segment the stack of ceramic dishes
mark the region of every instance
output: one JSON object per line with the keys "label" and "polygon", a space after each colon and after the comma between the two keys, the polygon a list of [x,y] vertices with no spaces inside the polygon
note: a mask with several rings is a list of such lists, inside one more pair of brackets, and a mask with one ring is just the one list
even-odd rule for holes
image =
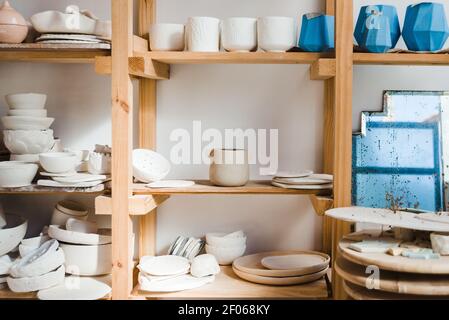
{"label": "stack of ceramic dishes", "polygon": [[311,190],[332,189],[333,185],[333,176],[325,174],[315,174],[309,170],[304,172],[279,172],[273,177],[272,181],[272,185],[283,188],[290,189]]}
{"label": "stack of ceramic dishes", "polygon": [[49,129],[55,118],[48,118],[46,108],[45,110],[46,95],[33,93],[25,93],[23,94],[11,94],[6,96],[6,101],[9,107],[8,116],[2,117],[2,122],[4,129],[4,141],[5,145],[11,153],[11,160],[37,163],[39,160],[38,154],[49,151],[53,147],[54,143],[53,131]]}
{"label": "stack of ceramic dishes", "polygon": [[191,260],[195,257],[201,252],[204,247],[205,243],[203,240],[192,237],[188,237],[178,236],[175,241],[170,247],[168,251],[168,255],[173,255],[183,257]]}
{"label": "stack of ceramic dishes", "polygon": [[329,266],[330,258],[327,254],[311,251],[298,251],[292,250],[290,251],[281,251],[267,252],[244,256],[235,260],[233,264],[233,271],[241,278],[254,283],[269,285],[293,285],[311,282],[318,280],[326,275]]}
{"label": "stack of ceramic dishes", "polygon": [[228,234],[226,233],[210,233],[206,234],[206,252],[214,256],[217,260],[220,265],[230,265],[237,258],[241,257],[245,253],[246,247],[246,237],[243,231],[237,231]]}

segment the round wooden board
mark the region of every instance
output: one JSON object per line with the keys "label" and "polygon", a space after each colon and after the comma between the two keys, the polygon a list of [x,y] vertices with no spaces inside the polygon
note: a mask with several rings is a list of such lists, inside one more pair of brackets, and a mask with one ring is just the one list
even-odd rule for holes
{"label": "round wooden board", "polygon": [[358,286],[349,282],[345,281],[343,283],[343,287],[345,291],[352,299],[357,300],[430,300],[445,300],[449,298],[444,296],[435,296],[413,295],[393,293],[375,290],[370,290],[364,287]]}
{"label": "round wooden board", "polygon": [[[313,251],[307,251],[289,250],[287,251],[278,251],[266,252],[240,257],[233,262],[233,268],[246,273],[266,277],[290,277],[301,276],[318,272],[328,267],[331,258],[326,254]],[[273,256],[293,255],[294,254],[309,254],[319,256],[323,258],[323,262],[312,267],[302,268],[291,270],[273,270],[265,268],[261,263],[261,260],[266,257]]]}
{"label": "round wooden board", "polygon": [[353,241],[342,239],[339,244],[339,249],[342,256],[346,259],[354,263],[365,266],[374,265],[379,267],[380,269],[398,272],[429,274],[440,274],[449,275],[449,256],[441,256],[440,259],[422,260],[412,259],[400,256],[393,256],[383,253],[360,253],[348,248],[348,247]]}
{"label": "round wooden board", "polygon": [[[394,293],[419,295],[440,296],[449,296],[449,276],[441,275],[431,275],[404,273],[399,273],[390,271],[380,270],[379,276],[380,276],[379,280],[376,284],[380,285],[378,290]],[[372,274],[371,272],[365,273],[366,268],[360,265],[355,264],[343,258],[339,258],[335,265],[336,272],[346,281],[359,286],[365,287],[368,279],[369,284]]]}
{"label": "round wooden board", "polygon": [[246,273],[239,270],[233,267],[233,271],[234,271],[236,275],[245,280],[255,283],[267,285],[272,285],[281,286],[302,284],[312,282],[317,280],[323,277],[327,272],[328,268],[325,269],[316,273],[295,277],[267,277]]}

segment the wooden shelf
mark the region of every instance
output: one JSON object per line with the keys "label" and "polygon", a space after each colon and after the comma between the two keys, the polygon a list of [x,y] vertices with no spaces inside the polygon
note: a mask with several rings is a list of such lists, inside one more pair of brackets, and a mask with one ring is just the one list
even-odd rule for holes
{"label": "wooden shelf", "polygon": [[235,275],[230,266],[224,266],[222,272],[216,278],[214,282],[197,289],[171,293],[152,293],[140,291],[138,286],[133,290],[131,298],[138,299],[227,299],[231,298],[246,299],[328,299],[328,290],[326,282],[324,278],[314,282],[300,285],[286,286],[273,286],[256,284],[244,280]]}
{"label": "wooden shelf", "polygon": [[134,56],[143,56],[148,57],[155,61],[168,64],[311,64],[321,58],[330,57],[330,54],[296,52],[279,53],[265,52],[224,52],[210,53],[188,52],[148,52],[144,53],[138,52]]}
{"label": "wooden shelf", "polygon": [[424,54],[414,53],[387,53],[383,54],[369,53],[353,53],[354,64],[365,65],[449,65],[449,54],[443,53],[439,54],[435,53]]}
{"label": "wooden shelf", "polygon": [[247,185],[240,187],[219,187],[211,185],[209,181],[197,181],[195,186],[184,188],[149,188],[145,187],[145,184],[134,184],[134,188],[133,190],[134,194],[168,195],[185,194],[260,194],[274,194],[285,195],[318,194],[325,194],[331,192],[328,190],[304,190],[286,189],[272,186],[270,181],[250,181]]}
{"label": "wooden shelf", "polygon": [[23,44],[0,44],[0,61],[19,61],[40,62],[63,63],[94,63],[96,56],[110,56],[110,45],[106,44],[51,44],[29,43],[25,43]]}
{"label": "wooden shelf", "polygon": [[61,194],[65,193],[80,194],[100,194],[105,192],[105,187],[103,183],[99,185],[94,187],[86,188],[64,188],[46,187],[35,185],[25,187],[17,188],[0,188],[0,195],[5,194],[15,194],[19,195],[24,194]]}

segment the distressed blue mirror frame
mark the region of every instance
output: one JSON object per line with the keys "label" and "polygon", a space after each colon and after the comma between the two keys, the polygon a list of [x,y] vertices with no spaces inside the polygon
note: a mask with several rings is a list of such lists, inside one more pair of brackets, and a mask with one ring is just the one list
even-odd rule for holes
{"label": "distressed blue mirror frame", "polygon": [[439,211],[445,208],[443,181],[444,176],[449,177],[448,171],[445,176],[442,171],[447,170],[443,164],[444,158],[448,163],[449,157],[443,155],[448,152],[449,126],[449,120],[445,119],[449,114],[449,92],[437,91],[385,91],[384,96],[383,112],[362,112],[361,133],[353,135],[353,148],[352,201],[354,205],[372,207],[391,207],[393,198],[399,207],[435,211]]}

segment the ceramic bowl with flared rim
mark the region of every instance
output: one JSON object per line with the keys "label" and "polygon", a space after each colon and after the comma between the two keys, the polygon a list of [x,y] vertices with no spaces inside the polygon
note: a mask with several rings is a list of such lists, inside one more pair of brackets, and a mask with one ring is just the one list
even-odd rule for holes
{"label": "ceramic bowl with flared rim", "polygon": [[48,130],[54,121],[54,118],[49,118],[25,116],[6,116],[1,118],[3,126],[7,130]]}
{"label": "ceramic bowl with flared rim", "polygon": [[79,162],[76,154],[68,152],[50,152],[48,153],[43,153],[39,154],[39,160],[41,165],[47,172],[54,173],[59,173],[70,172],[74,171]]}
{"label": "ceramic bowl with flared rim", "polygon": [[246,245],[246,243],[247,237],[243,235],[242,237],[237,237],[227,236],[230,234],[224,233],[207,233],[206,236],[206,243],[210,246],[219,248],[236,247],[241,247]]}
{"label": "ceramic bowl with flared rim", "polygon": [[69,244],[84,245],[95,245],[110,244],[112,240],[111,235],[111,229],[99,229],[97,233],[84,233],[66,230],[64,226],[54,225],[50,225],[49,228],[48,233],[50,237],[62,242]]}
{"label": "ceramic bowl with flared rim", "polygon": [[183,51],[185,46],[185,26],[181,24],[161,23],[158,23],[150,25],[149,35],[150,33],[150,45],[151,51]]}
{"label": "ceramic bowl with flared rim", "polygon": [[134,177],[138,180],[142,182],[149,183],[154,181],[158,181],[164,179],[168,174],[171,168],[170,162],[164,157],[160,154],[151,150],[143,149],[135,149],[132,154],[133,172]]}
{"label": "ceramic bowl with flared rim", "polygon": [[38,169],[38,165],[33,163],[28,163],[16,161],[4,161],[0,163],[0,187],[5,188],[15,188],[27,186],[31,185],[33,180],[37,173]]}
{"label": "ceramic bowl with flared rim", "polygon": [[12,154],[36,154],[48,152],[54,144],[53,130],[50,129],[46,130],[3,130],[4,138],[4,144]]}
{"label": "ceramic bowl with flared rim", "polygon": [[4,97],[8,105],[12,109],[44,109],[47,97],[48,96],[44,94],[32,93],[20,93],[16,94],[9,94]]}
{"label": "ceramic bowl with flared rim", "polygon": [[[267,277],[286,277],[299,276],[316,273],[328,267],[330,262],[330,258],[327,254],[313,251],[293,250],[287,250],[285,251],[273,251],[254,254],[241,257],[235,260],[233,263],[234,268],[246,273],[256,275]],[[313,256],[317,258],[316,262],[311,263],[307,263],[300,267],[299,268],[283,270],[274,270],[264,267],[261,262],[266,257],[296,255],[301,255],[301,254]]]}
{"label": "ceramic bowl with flared rim", "polygon": [[65,243],[61,243],[60,248],[64,251],[65,257],[65,263],[66,273],[74,275],[87,276],[96,276],[108,274],[112,271],[112,248],[111,244],[93,245],[78,245]]}
{"label": "ceramic bowl with flared rim", "polygon": [[8,115],[11,116],[20,116],[39,117],[47,117],[47,113],[48,114],[46,109],[11,109],[8,111]]}
{"label": "ceramic bowl with flared rim", "polygon": [[246,249],[246,245],[234,247],[216,247],[206,244],[205,248],[206,252],[206,253],[211,254],[216,258],[220,266],[221,265],[228,265],[232,264],[234,260],[240,257],[245,253]]}
{"label": "ceramic bowl with flared rim", "polygon": [[0,257],[8,253],[12,250],[16,248],[22,240],[26,234],[28,223],[24,218],[14,215],[6,214],[7,225],[0,230]]}
{"label": "ceramic bowl with flared rim", "polygon": [[296,37],[295,22],[293,18],[289,17],[284,17],[270,16],[268,17],[263,17],[258,19],[258,39],[259,47],[265,51],[270,52],[284,52],[292,48],[296,45]]}

